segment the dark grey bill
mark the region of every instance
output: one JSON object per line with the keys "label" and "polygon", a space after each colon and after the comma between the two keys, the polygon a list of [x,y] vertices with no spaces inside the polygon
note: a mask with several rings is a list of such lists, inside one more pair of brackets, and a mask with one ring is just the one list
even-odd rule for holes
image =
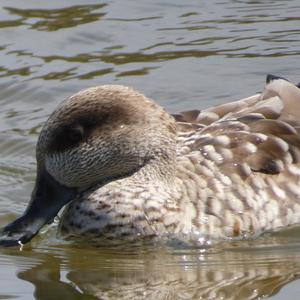
{"label": "dark grey bill", "polygon": [[30,241],[46,223],[51,223],[61,208],[70,201],[71,201],[76,192],[75,188],[67,188],[56,181],[45,171],[43,171],[38,174],[35,187],[32,194],[31,200],[23,215],[19,218],[5,226],[0,233],[0,246],[9,247],[24,244]]}

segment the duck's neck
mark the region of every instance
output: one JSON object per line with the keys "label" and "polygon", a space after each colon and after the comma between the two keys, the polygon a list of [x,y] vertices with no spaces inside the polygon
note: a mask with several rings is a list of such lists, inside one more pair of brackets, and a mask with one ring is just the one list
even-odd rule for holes
{"label": "duck's neck", "polygon": [[167,146],[160,150],[156,150],[155,156],[151,159],[143,166],[136,172],[131,176],[134,181],[142,182],[146,185],[151,184],[155,184],[163,186],[168,190],[174,183],[176,171],[176,159],[175,146],[172,142]]}
{"label": "duck's neck", "polygon": [[175,162],[163,162],[155,160],[148,163],[144,166],[141,168],[131,176],[131,180],[141,183],[147,186],[148,185],[156,185],[164,187],[169,190],[172,185],[173,185],[175,175],[175,171],[173,166]]}
{"label": "duck's neck", "polygon": [[[175,191],[175,156],[169,148],[170,153],[157,153],[157,156],[150,160],[143,166],[132,174],[96,186],[84,192],[68,206],[64,212],[60,226],[61,232],[71,234],[80,227],[83,220],[87,225],[79,231],[82,232],[90,230],[94,230],[96,235],[102,236],[109,235],[117,238],[125,232],[130,236],[137,236],[136,234],[150,235],[163,233],[167,230],[162,223],[156,224],[158,215],[164,216],[167,212],[169,206],[176,207]],[[180,222],[176,219],[176,224]],[[156,228],[159,224],[160,229]]]}

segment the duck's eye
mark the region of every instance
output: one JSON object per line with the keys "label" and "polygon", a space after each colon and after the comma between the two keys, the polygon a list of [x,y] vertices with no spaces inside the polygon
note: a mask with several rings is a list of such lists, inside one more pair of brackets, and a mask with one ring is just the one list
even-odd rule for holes
{"label": "duck's eye", "polygon": [[83,138],[84,132],[84,128],[82,126],[78,125],[69,129],[67,135],[68,139],[73,142],[77,142],[81,140]]}
{"label": "duck's eye", "polygon": [[74,146],[79,143],[83,140],[87,133],[85,129],[86,128],[79,124],[75,124],[77,125],[74,125],[62,128],[56,132],[56,135],[54,135],[48,146],[51,151],[56,152],[63,151]]}

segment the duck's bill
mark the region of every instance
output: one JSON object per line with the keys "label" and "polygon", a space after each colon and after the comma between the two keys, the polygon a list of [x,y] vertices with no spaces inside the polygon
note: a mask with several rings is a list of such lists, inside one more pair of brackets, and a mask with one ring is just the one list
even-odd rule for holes
{"label": "duck's bill", "polygon": [[54,218],[62,207],[70,201],[71,201],[75,193],[75,189],[69,188],[62,185],[56,181],[45,171],[42,171],[37,177],[36,184],[32,194],[31,200],[23,215],[19,218],[5,226],[0,234],[0,246],[8,247],[20,245],[27,243],[34,237],[45,224],[52,222]]}

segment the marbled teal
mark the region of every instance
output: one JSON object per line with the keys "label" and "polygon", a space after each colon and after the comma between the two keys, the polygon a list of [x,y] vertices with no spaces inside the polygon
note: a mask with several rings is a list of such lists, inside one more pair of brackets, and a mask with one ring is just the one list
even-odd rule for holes
{"label": "marbled teal", "polygon": [[37,176],[32,198],[23,216],[4,228],[0,244],[9,246],[28,242],[45,223],[51,222],[61,208],[66,205],[60,220],[59,230],[62,235],[84,237],[89,239],[128,240],[182,236],[194,239],[219,239],[252,237],[264,232],[300,223],[300,89],[285,79],[269,75],[263,92],[248,98],[200,111],[196,110],[181,113],[173,116],[142,94],[128,87],[117,85],[104,85],[83,90],[68,98],[52,113],[44,125],[37,142]]}

